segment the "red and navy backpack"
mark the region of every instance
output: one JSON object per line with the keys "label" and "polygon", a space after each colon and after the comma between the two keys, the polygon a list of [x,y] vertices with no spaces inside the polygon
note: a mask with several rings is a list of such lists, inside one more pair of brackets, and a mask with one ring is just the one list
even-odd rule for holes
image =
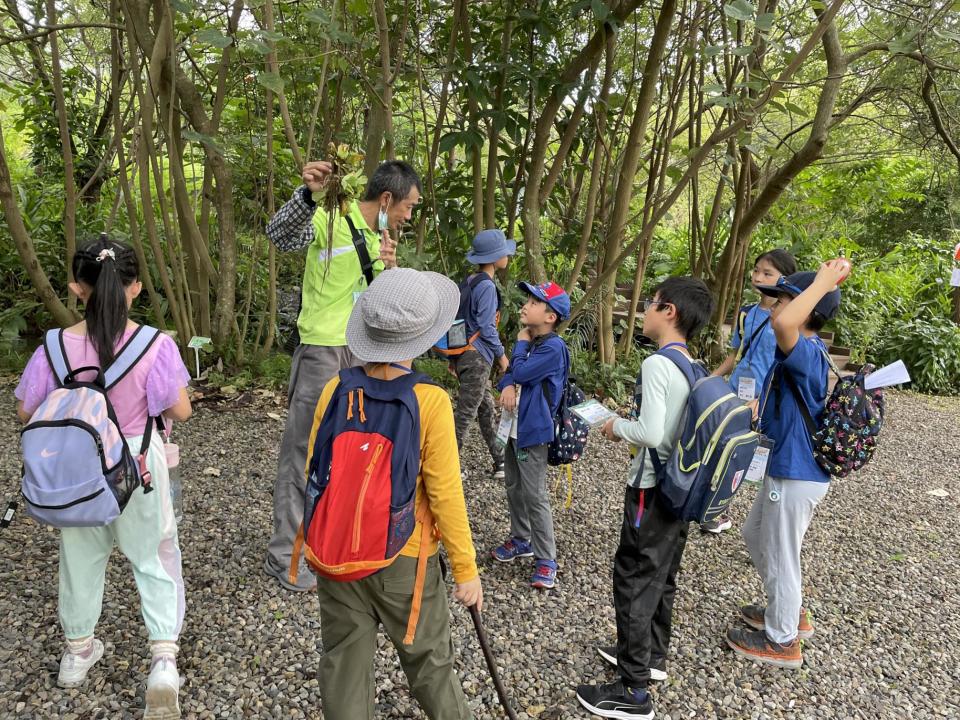
{"label": "red and navy backpack", "polygon": [[307,480],[303,523],[295,545],[289,580],[295,583],[301,543],[308,564],[321,576],[338,581],[352,581],[366,577],[393,563],[411,536],[418,520],[423,525],[411,616],[404,643],[412,643],[418,614],[433,521],[426,499],[415,508],[417,479],[420,469],[420,412],[414,386],[419,383],[435,384],[424,374],[412,373],[387,381],[368,376],[360,366],[339,371],[339,382],[319,424],[307,464]]}

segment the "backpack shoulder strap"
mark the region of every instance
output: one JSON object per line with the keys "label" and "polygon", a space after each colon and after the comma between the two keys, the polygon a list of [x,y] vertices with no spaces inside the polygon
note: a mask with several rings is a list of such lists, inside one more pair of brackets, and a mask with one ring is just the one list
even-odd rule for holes
{"label": "backpack shoulder strap", "polygon": [[373,264],[370,257],[364,234],[357,229],[351,217],[348,214],[343,216],[349,227],[354,246],[360,261],[361,268],[368,286],[374,281],[373,269]]}
{"label": "backpack shoulder strap", "polygon": [[63,329],[49,329],[44,336],[43,345],[46,357],[57,381],[58,386],[62,387],[71,371],[69,365],[63,341]]}
{"label": "backpack shoulder strap", "polygon": [[140,325],[127,342],[118,353],[109,367],[104,370],[104,386],[108,390],[125,377],[142,358],[160,335],[160,330],[146,325]]}
{"label": "backpack shoulder strap", "polygon": [[705,372],[698,372],[694,362],[684,354],[678,350],[671,348],[663,350],[659,350],[654,354],[662,356],[670,360],[683,374],[692,390],[697,380],[704,376]]}
{"label": "backpack shoulder strap", "polygon": [[812,436],[816,434],[817,428],[809,409],[794,379],[787,369],[781,365],[781,374],[794,397],[796,403],[800,411],[809,434]]}

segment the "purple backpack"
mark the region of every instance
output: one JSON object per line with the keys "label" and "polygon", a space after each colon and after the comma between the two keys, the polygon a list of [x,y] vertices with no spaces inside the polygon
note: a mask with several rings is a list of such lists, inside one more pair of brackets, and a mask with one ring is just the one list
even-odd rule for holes
{"label": "purple backpack", "polygon": [[[61,330],[49,330],[44,337],[44,351],[59,385],[39,406],[21,432],[23,463],[22,491],[28,514],[40,522],[60,528],[106,526],[118,517],[137,488],[142,486],[145,493],[153,491],[145,462],[154,423],[160,425],[160,418],[148,418],[139,457],[135,460],[129,450],[107,392],[136,365],[159,335],[158,329],[141,325],[105,370],[91,366],[70,369]],[[91,380],[78,379],[83,374],[95,377]]]}

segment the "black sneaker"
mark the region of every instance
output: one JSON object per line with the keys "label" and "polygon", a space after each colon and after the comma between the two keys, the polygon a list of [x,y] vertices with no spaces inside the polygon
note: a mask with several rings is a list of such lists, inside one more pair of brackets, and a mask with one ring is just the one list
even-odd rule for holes
{"label": "black sneaker", "polygon": [[493,468],[493,479],[505,479],[505,474],[504,461],[500,460],[498,461],[494,461]]}
{"label": "black sneaker", "polygon": [[578,686],[576,695],[579,702],[589,711],[593,714],[602,717],[629,720],[633,719],[646,720],[652,720],[654,716],[653,705],[650,695],[646,690],[632,690],[626,687],[621,680],[613,683],[598,685],[584,685]]}
{"label": "black sneaker", "polygon": [[[614,667],[618,667],[617,646],[597,646],[597,652],[603,659]],[[664,665],[663,667],[657,667],[653,666],[649,667],[650,679],[653,682],[661,682],[666,680],[668,676]]]}

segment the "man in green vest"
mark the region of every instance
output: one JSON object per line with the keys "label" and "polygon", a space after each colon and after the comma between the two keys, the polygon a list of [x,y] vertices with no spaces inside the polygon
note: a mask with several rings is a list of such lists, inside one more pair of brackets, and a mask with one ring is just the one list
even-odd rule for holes
{"label": "man in green vest", "polygon": [[422,188],[418,175],[408,164],[398,161],[383,162],[369,179],[363,199],[352,203],[346,216],[334,215],[332,240],[328,232],[328,215],[318,204],[325,184],[334,167],[328,161],[307,162],[302,173],[303,183],[270,221],[265,232],[280,252],[308,248],[302,288],[302,303],[298,321],[300,343],[293,355],[288,394],[289,409],[279,455],[278,471],[274,491],[274,525],[264,565],[265,572],[291,591],[313,590],[316,582],[306,563],[301,563],[296,584],[288,580],[293,544],[303,516],[307,446],[315,409],[324,385],[342,369],[357,364],[346,345],[346,325],[358,297],[379,272],[396,266],[396,245],[388,233],[411,219],[412,210],[419,202]]}

